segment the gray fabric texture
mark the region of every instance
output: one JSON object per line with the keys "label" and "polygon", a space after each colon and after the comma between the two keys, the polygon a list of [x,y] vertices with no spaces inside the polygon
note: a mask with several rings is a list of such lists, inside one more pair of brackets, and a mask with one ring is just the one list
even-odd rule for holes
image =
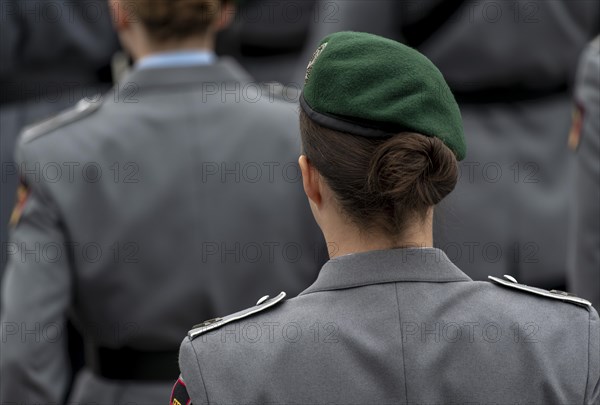
{"label": "gray fabric texture", "polygon": [[194,404],[403,404],[474,403],[597,404],[600,387],[599,319],[595,309],[571,304],[486,282],[473,281],[447,259],[442,250],[431,249],[400,249],[353,254],[333,259],[324,265],[316,282],[298,296],[264,311],[183,342],[180,351],[180,367]]}

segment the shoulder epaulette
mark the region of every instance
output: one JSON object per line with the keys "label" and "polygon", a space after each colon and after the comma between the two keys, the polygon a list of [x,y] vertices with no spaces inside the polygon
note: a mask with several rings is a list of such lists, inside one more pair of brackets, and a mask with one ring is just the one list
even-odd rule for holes
{"label": "shoulder epaulette", "polygon": [[277,99],[292,103],[298,103],[300,94],[300,89],[292,86],[286,86],[278,82],[266,82],[260,84],[263,94],[268,94],[270,99],[274,98]]}
{"label": "shoulder epaulette", "polygon": [[78,120],[86,116],[99,109],[102,103],[101,99],[95,102],[91,102],[85,99],[81,99],[75,106],[60,113],[59,114],[27,127],[23,131],[22,136],[23,142],[29,142],[44,134],[48,133],[65,125]]}
{"label": "shoulder epaulette", "polygon": [[270,299],[268,295],[261,298],[254,307],[252,307],[222,318],[216,318],[205,321],[193,327],[188,333],[188,337],[192,340],[201,335],[209,331],[220,327],[231,322],[242,319],[271,307],[282,301],[286,296],[286,292],[282,292],[275,297]]}
{"label": "shoulder epaulette", "polygon": [[563,291],[555,290],[547,290],[518,283],[514,277],[508,275],[504,275],[504,279],[492,276],[488,276],[488,278],[495,283],[508,287],[542,296],[575,304],[586,307],[590,307],[593,305],[589,301]]}

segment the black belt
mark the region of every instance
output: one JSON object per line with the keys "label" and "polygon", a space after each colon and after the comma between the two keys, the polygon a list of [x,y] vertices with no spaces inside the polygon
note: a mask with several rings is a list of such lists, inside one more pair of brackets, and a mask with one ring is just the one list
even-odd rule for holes
{"label": "black belt", "polygon": [[142,351],[129,348],[113,349],[101,347],[95,347],[87,349],[87,356],[86,365],[97,375],[107,379],[118,380],[157,381],[172,382],[179,377],[178,354],[178,350],[158,351]]}

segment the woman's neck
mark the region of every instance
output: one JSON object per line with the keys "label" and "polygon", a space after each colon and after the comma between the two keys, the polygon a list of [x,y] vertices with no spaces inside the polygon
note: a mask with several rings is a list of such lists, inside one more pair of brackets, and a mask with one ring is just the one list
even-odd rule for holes
{"label": "woman's neck", "polygon": [[360,230],[355,226],[351,224],[346,224],[323,230],[327,244],[330,258],[341,256],[348,254],[377,250],[412,247],[433,247],[433,242],[432,219],[432,213],[424,222],[416,221],[410,225],[397,237],[391,237],[382,232]]}

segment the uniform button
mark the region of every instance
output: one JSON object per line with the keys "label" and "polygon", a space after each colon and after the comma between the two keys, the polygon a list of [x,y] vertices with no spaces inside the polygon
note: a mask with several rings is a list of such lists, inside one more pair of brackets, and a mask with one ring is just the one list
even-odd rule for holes
{"label": "uniform button", "polygon": [[574,295],[564,291],[558,290],[553,289],[553,290],[549,291],[552,293],[564,296],[573,297],[574,297]]}
{"label": "uniform button", "polygon": [[257,304],[257,306],[263,303],[268,299],[269,299],[269,295],[266,295],[262,297],[257,301],[256,306]]}
{"label": "uniform button", "polygon": [[201,323],[194,326],[193,325],[194,330],[195,328],[206,327],[223,319],[221,318],[212,318],[214,319],[207,320]]}

